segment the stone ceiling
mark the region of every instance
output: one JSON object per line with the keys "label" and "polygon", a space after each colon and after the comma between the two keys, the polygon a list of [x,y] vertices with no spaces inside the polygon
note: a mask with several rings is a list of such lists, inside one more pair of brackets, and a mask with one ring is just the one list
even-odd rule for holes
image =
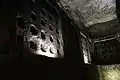
{"label": "stone ceiling", "polygon": [[111,20],[116,19],[116,7],[115,0],[58,0],[58,2],[63,9],[64,7],[64,9],[69,15],[77,24],[79,27],[80,25],[80,21],[83,21],[86,27],[89,27],[90,25],[94,25],[94,24],[106,22]]}

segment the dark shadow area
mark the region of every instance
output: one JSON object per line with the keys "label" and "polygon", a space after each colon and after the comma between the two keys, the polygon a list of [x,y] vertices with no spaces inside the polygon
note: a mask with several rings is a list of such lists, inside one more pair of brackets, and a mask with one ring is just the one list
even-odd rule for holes
{"label": "dark shadow area", "polygon": [[100,76],[99,71],[97,65],[84,65],[85,78],[85,80],[100,80]]}
{"label": "dark shadow area", "polygon": [[64,78],[66,79],[75,80],[79,79],[83,79],[85,80],[83,76],[84,76],[83,64],[80,50],[79,42],[78,33],[76,28],[70,24],[70,21],[67,16],[63,13],[62,15],[63,21],[62,25],[63,29],[63,33],[64,45],[64,50],[65,54],[64,61],[64,67],[63,65],[64,69],[64,71],[63,75],[64,73]]}

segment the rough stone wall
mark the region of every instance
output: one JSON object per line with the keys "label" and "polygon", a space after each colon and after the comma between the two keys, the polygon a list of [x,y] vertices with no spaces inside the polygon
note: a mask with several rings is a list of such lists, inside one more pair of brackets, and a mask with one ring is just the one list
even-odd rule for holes
{"label": "rough stone wall", "polygon": [[104,22],[106,22],[116,18],[116,12],[115,14],[116,8],[115,0],[58,0],[62,7],[64,7],[64,8],[66,11],[70,16],[78,25],[79,27],[80,23],[78,23],[82,20],[86,26],[87,27],[94,24]]}

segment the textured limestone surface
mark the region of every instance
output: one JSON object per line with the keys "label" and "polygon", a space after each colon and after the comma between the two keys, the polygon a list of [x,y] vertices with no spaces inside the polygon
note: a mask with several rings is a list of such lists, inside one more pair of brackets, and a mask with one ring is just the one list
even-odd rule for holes
{"label": "textured limestone surface", "polygon": [[69,15],[76,23],[79,27],[80,25],[80,21],[83,21],[86,27],[90,27],[89,26],[97,23],[106,22],[116,18],[116,12],[115,14],[116,8],[115,0],[58,0],[58,3],[62,4],[61,5]]}
{"label": "textured limestone surface", "polygon": [[98,66],[99,71],[100,75],[100,80],[120,80],[120,65],[101,65],[103,66]]}

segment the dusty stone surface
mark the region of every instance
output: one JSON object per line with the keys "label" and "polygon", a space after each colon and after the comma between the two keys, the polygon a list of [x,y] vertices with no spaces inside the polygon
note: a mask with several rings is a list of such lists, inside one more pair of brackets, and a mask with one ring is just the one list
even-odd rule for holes
{"label": "dusty stone surface", "polygon": [[100,80],[120,80],[120,65],[104,65],[100,66],[100,64],[98,67],[100,75]]}
{"label": "dusty stone surface", "polygon": [[66,11],[70,16],[76,23],[79,27],[80,25],[80,21],[83,21],[86,27],[90,27],[89,26],[97,23],[106,22],[116,18],[116,12],[115,14],[116,8],[115,0],[58,0],[58,1],[61,5]]}

